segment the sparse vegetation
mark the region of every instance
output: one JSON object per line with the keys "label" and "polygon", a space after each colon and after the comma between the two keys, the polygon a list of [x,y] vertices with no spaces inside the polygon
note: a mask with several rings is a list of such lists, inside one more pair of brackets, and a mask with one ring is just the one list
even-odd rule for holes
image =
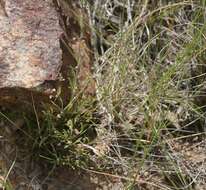
{"label": "sparse vegetation", "polygon": [[[81,2],[81,7],[89,14],[91,33],[91,43],[94,56],[93,75],[96,83],[95,96],[84,95],[84,89],[78,87],[78,78],[75,71],[70,83],[71,96],[66,106],[60,105],[61,95],[57,98],[50,107],[45,107],[45,110],[30,117],[25,116],[24,126],[18,131],[16,143],[26,152],[21,152],[20,155],[29,154],[36,161],[42,161],[56,167],[63,166],[90,173],[107,176],[120,180],[123,185],[122,189],[188,189],[204,190],[206,185],[205,120],[205,102],[206,40],[206,1],[202,0],[189,1],[149,0],[124,0],[92,1],[86,0]],[[2,120],[14,120],[6,112],[2,111]],[[89,78],[87,84],[91,83]],[[29,134],[30,138],[24,134]]]}

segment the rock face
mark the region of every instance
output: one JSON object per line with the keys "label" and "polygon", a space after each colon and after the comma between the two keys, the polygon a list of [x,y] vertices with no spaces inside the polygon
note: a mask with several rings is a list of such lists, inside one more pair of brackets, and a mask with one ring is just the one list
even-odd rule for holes
{"label": "rock face", "polygon": [[[88,13],[85,7],[81,6],[81,0],[72,0],[68,1],[64,0],[58,0],[59,5],[62,15],[64,15],[62,21],[63,27],[66,30],[65,35],[65,40],[70,48],[69,52],[72,51],[72,55],[75,59],[75,64],[77,69],[76,73],[78,77],[78,86],[83,93],[87,96],[94,96],[95,92],[95,81],[92,75],[92,68],[94,60],[92,47],[91,46],[91,30],[89,22],[89,18]],[[65,58],[65,53],[64,56]]]}
{"label": "rock face", "polygon": [[62,63],[62,52],[60,46],[60,35],[62,34],[62,30],[59,24],[58,12],[56,11],[52,0],[0,0],[0,105],[9,102],[14,102],[18,99],[23,100],[28,96],[30,96],[29,91],[34,92],[34,94],[45,94],[49,89],[40,87],[48,81],[54,81],[58,80],[59,75]]}

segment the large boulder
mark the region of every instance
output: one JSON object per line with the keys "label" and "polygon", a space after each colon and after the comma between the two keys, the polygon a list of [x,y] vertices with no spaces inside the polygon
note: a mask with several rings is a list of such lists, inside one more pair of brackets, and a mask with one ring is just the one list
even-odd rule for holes
{"label": "large boulder", "polygon": [[30,109],[33,105],[37,106],[50,102],[50,98],[60,96],[61,103],[67,104],[70,96],[70,90],[69,83],[73,74],[74,69],[77,76],[78,85],[80,89],[86,96],[95,95],[95,83],[93,79],[91,70],[93,61],[93,56],[90,43],[91,33],[89,25],[89,19],[87,15],[87,11],[80,5],[79,1],[74,0],[70,1],[60,0],[56,1],[50,0],[0,0],[0,106],[7,106],[16,105],[21,107]]}
{"label": "large boulder", "polygon": [[37,100],[44,99],[48,99],[50,95],[54,92],[54,85],[51,85],[53,81],[56,82],[60,77],[60,72],[62,65],[62,51],[60,47],[60,37],[62,33],[62,30],[59,24],[59,17],[52,0],[0,0],[0,105],[13,104],[31,104],[32,97]]}

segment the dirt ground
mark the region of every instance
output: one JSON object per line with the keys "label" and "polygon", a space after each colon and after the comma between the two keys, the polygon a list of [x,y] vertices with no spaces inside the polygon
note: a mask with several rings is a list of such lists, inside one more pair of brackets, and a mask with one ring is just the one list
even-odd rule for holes
{"label": "dirt ground", "polygon": [[87,172],[81,172],[72,170],[66,167],[56,168],[49,168],[41,163],[33,163],[31,156],[28,151],[26,157],[25,150],[21,150],[21,147],[15,145],[17,130],[10,125],[5,125],[4,122],[1,122],[0,127],[0,189],[4,189],[2,184],[6,181],[7,187],[6,189],[23,190],[72,190],[102,190],[100,189],[109,190],[118,190],[123,189],[123,185],[121,181],[117,179],[112,179],[108,177],[101,175],[92,174]]}
{"label": "dirt ground", "polygon": [[[4,189],[2,184],[6,181],[7,187],[6,189],[24,190],[28,189],[31,190],[98,190],[124,190],[124,180],[108,176],[101,175],[85,171],[75,171],[70,169],[66,167],[56,168],[50,168],[46,166],[42,163],[35,163],[32,159],[31,155],[29,155],[29,150],[25,155],[25,151],[15,144],[18,130],[17,130],[11,125],[6,125],[3,121],[0,124],[0,180],[1,184],[0,189]],[[205,152],[206,141],[195,137],[192,142],[187,142],[181,139],[176,141],[170,142],[173,147],[176,154],[178,160],[180,160],[182,165],[187,169],[192,179],[198,182],[193,188],[199,190],[205,190],[206,168],[206,150]],[[136,188],[133,189],[139,189],[138,187]]]}

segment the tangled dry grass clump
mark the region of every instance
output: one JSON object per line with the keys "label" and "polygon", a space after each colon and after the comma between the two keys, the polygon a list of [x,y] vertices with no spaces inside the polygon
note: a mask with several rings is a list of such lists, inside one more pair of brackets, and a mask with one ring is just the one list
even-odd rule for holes
{"label": "tangled dry grass clump", "polygon": [[[77,73],[74,69],[73,77],[70,81],[71,99],[66,107],[60,106],[54,102],[54,107],[46,109],[40,130],[36,126],[40,124],[35,120],[28,120],[24,130],[35,138],[26,138],[25,145],[33,145],[28,149],[35,153],[35,158],[44,159],[56,166],[61,165],[98,175],[106,176],[122,183],[120,189],[189,189],[204,190],[206,185],[205,120],[205,95],[206,47],[205,42],[206,27],[205,23],[206,9],[206,2],[202,0],[189,1],[149,0],[82,0],[76,5],[88,14],[89,23],[81,17],[78,21],[81,29],[89,28],[91,33],[91,45],[94,57],[93,74],[95,81],[95,96],[85,96],[83,91],[79,91]],[[92,81],[89,77],[87,85]],[[63,6],[70,1],[64,1]]]}
{"label": "tangled dry grass clump", "polygon": [[[108,144],[105,154],[107,165],[110,161],[110,169],[121,168],[121,172],[133,179],[134,183],[129,183],[128,188],[141,187],[137,180],[149,176],[144,184],[160,184],[155,188],[167,189],[161,182],[157,182],[154,176],[162,177],[173,186],[167,188],[193,189],[195,184],[204,184],[204,166],[205,153],[202,161],[188,160],[187,151],[179,151],[185,146],[186,150],[195,146],[194,151],[198,146],[204,153],[205,121],[205,103],[204,99],[205,89],[204,85],[205,81],[205,1],[105,1],[102,6],[99,0],[93,4],[90,12],[94,38],[93,44],[96,48],[96,60],[94,73],[97,81],[97,100],[103,118],[101,127],[97,127],[98,132]],[[196,164],[195,169],[190,164]],[[193,143],[194,136],[197,142]],[[189,145],[184,145],[186,140]],[[195,156],[196,153],[189,152]]]}

